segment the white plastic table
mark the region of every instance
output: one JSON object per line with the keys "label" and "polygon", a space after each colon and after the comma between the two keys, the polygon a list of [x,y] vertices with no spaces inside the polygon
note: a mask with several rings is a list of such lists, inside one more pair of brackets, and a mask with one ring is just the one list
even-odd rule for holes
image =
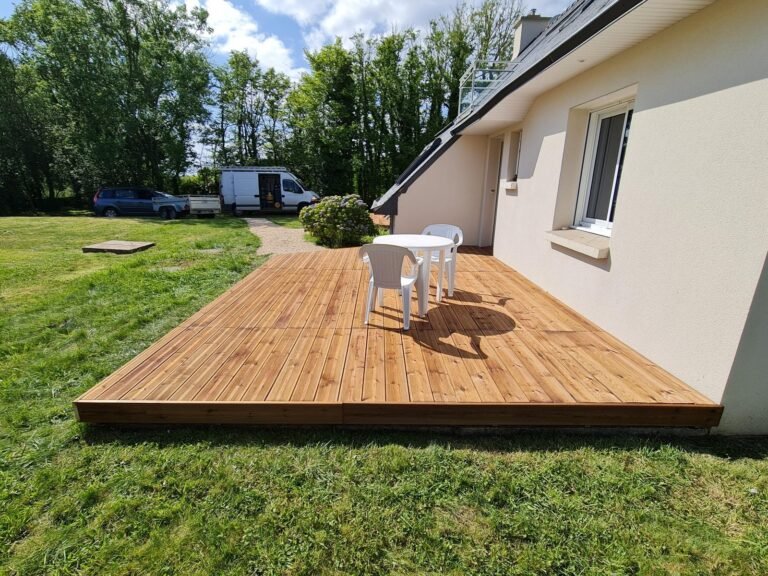
{"label": "white plastic table", "polygon": [[389,235],[378,236],[373,239],[374,244],[384,244],[404,247],[414,252],[423,254],[424,261],[422,267],[422,289],[425,293],[419,295],[419,316],[425,316],[427,309],[429,281],[432,253],[439,250],[439,271],[436,298],[437,302],[441,302],[443,274],[445,261],[445,250],[453,247],[454,243],[451,239],[434,235],[412,234],[393,234]]}

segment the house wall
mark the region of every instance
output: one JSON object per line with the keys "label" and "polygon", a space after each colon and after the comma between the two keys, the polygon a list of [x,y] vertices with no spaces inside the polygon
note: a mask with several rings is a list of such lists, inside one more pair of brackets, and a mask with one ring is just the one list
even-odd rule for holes
{"label": "house wall", "polygon": [[[523,123],[518,191],[500,195],[494,244],[496,256],[702,393],[725,404],[721,432],[768,433],[768,328],[765,271],[768,242],[768,57],[768,12],[764,0],[722,0],[537,98]],[[594,260],[548,243],[544,232],[573,222],[588,116],[582,104],[622,89],[636,93],[635,108],[618,198],[608,260]]]}
{"label": "house wall", "polygon": [[468,245],[477,245],[479,241],[479,230],[488,141],[486,136],[462,136],[423,173],[398,200],[398,212],[394,221],[394,233],[420,233],[428,224],[441,223],[453,224],[462,228],[464,235],[464,243]]}

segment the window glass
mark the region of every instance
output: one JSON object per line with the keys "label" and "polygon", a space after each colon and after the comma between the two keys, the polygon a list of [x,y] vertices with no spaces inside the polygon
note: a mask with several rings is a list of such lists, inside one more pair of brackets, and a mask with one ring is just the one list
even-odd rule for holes
{"label": "window glass", "polygon": [[114,198],[114,190],[106,190],[102,192],[101,192],[99,196],[100,198],[105,199],[110,199]]}
{"label": "window glass", "polygon": [[153,192],[150,190],[139,190],[138,189],[137,194],[138,199],[145,200],[151,200],[153,197]]}
{"label": "window glass", "polygon": [[293,180],[283,179],[282,182],[283,191],[293,193],[302,193],[297,184]]}
{"label": "window glass", "polygon": [[592,114],[588,133],[576,224],[601,234],[609,234],[613,223],[618,191],[629,133],[632,116],[632,102],[614,106]]}
{"label": "window glass", "polygon": [[624,113],[601,119],[599,126],[597,145],[593,167],[586,217],[597,220],[608,220],[610,206],[614,189],[614,184],[620,151],[625,114]]}
{"label": "window glass", "polygon": [[115,191],[115,198],[120,199],[135,199],[136,197],[135,191],[130,189],[119,189]]}

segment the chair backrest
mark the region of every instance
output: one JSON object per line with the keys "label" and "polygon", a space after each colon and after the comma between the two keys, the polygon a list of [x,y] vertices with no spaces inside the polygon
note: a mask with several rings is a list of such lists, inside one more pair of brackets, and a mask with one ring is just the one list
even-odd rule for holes
{"label": "chair backrest", "polygon": [[454,243],[456,247],[460,246],[463,242],[463,231],[458,226],[447,224],[432,224],[423,229],[422,235],[434,235],[451,239]]}
{"label": "chair backrest", "polygon": [[400,289],[404,260],[408,260],[411,264],[413,269],[417,269],[417,260],[411,251],[402,247],[383,244],[366,244],[360,248],[360,257],[367,256],[376,287],[391,289]]}

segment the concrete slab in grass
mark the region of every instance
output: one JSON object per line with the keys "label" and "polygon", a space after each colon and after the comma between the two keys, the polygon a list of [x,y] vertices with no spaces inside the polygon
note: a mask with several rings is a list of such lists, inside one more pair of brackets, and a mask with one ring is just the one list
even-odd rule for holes
{"label": "concrete slab in grass", "polygon": [[134,242],[128,241],[112,240],[83,247],[82,249],[84,253],[95,252],[103,252],[119,254],[129,254],[145,250],[155,245],[155,242]]}

